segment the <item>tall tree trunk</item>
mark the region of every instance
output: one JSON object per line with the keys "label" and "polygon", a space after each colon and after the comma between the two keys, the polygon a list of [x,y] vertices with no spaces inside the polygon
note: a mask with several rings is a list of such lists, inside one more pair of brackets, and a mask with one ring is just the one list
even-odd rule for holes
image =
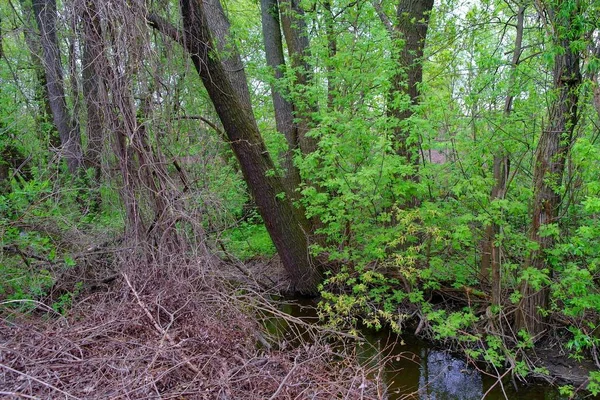
{"label": "tall tree trunk", "polygon": [[[145,255],[163,257],[182,252],[183,246],[176,229],[177,216],[172,213],[174,200],[178,195],[176,187],[172,185],[158,150],[151,147],[146,122],[152,119],[151,113],[153,108],[150,91],[136,88],[132,79],[145,76],[137,70],[150,51],[145,31],[135,24],[144,20],[145,16],[139,2],[107,4],[102,0],[79,0],[74,3],[79,7],[77,12],[82,16],[84,31],[84,82],[88,112],[92,111],[93,125],[102,139],[111,139],[122,183],[119,189],[126,216],[126,236],[138,244],[150,244]],[[143,101],[140,107],[133,94],[143,94]],[[111,132],[110,136],[104,137],[103,132]],[[98,152],[102,147],[102,143],[98,143]],[[94,153],[93,158],[100,156]]]}
{"label": "tall tree trunk", "polygon": [[50,106],[47,81],[43,61],[43,53],[41,47],[39,31],[35,30],[36,23],[32,7],[31,0],[20,0],[22,15],[22,19],[25,25],[23,30],[25,41],[30,53],[31,62],[33,67],[38,85],[36,87],[34,97],[39,109],[36,121],[40,132],[48,132],[48,141],[50,146],[56,148],[60,148],[60,138],[52,119],[52,110]]}
{"label": "tall tree trunk", "polygon": [[286,171],[285,180],[285,184],[290,194],[297,198],[295,190],[299,187],[301,181],[300,174],[293,161],[294,152],[298,147],[298,134],[294,123],[293,106],[283,95],[281,81],[284,76],[285,65],[280,24],[278,3],[277,0],[261,0],[261,10],[263,38],[267,64],[272,70],[275,80],[271,87],[271,92],[274,108],[277,131],[284,135],[288,144],[288,148],[283,156],[284,164]]}
{"label": "tall tree trunk", "polygon": [[61,151],[71,173],[75,173],[82,164],[82,154],[80,134],[71,117],[66,103],[63,80],[61,60],[56,33],[56,19],[57,15],[56,0],[33,0],[33,9],[41,36],[41,43],[50,107],[52,111],[54,124],[58,130],[61,143]]}
{"label": "tall tree trunk", "polygon": [[[491,284],[492,304],[499,305],[501,300],[501,246],[496,244],[496,239],[500,232],[500,226],[493,220],[486,229],[482,252],[481,273],[483,278],[488,278],[491,270]],[[505,149],[494,154],[493,165],[493,175],[495,183],[491,191],[490,198],[491,202],[505,198],[507,189],[508,177],[510,170],[510,158]],[[522,50],[522,45],[524,22],[525,6],[521,6],[518,11],[516,29],[515,46],[512,57],[511,66],[511,74],[509,87],[504,106],[504,116],[509,117],[512,111],[512,103],[514,97],[512,93],[514,89],[516,68],[517,68]]]}
{"label": "tall tree trunk", "polygon": [[[553,30],[553,44],[562,50],[555,52],[553,75],[555,96],[550,109],[548,127],[543,130],[537,147],[533,181],[534,191],[533,217],[530,233],[530,240],[538,244],[538,248],[531,252],[524,266],[542,270],[546,265],[546,253],[554,244],[554,237],[550,235],[541,235],[541,231],[546,225],[558,223],[559,209],[562,197],[558,191],[561,185],[567,157],[573,142],[573,134],[578,121],[578,91],[582,81],[580,66],[580,54],[572,49],[570,37],[575,19],[578,15],[578,6],[569,11],[563,9],[565,1],[559,1],[556,8],[549,7],[548,9]],[[524,279],[521,283],[521,299],[516,313],[515,330],[525,329],[532,335],[539,335],[544,329],[544,315],[539,311],[546,308],[548,304],[549,290],[547,286],[535,288]]]}
{"label": "tall tree trunk", "polygon": [[215,42],[215,49],[217,50],[225,72],[238,96],[240,103],[249,114],[253,116],[250,94],[243,63],[234,41],[231,36],[230,23],[225,13],[220,0],[203,0],[208,26]]}
{"label": "tall tree trunk", "polygon": [[84,8],[81,12],[83,27],[83,64],[82,68],[83,84],[83,92],[87,113],[86,136],[87,134],[87,146],[84,157],[86,168],[94,168],[97,183],[101,175],[101,158],[104,142],[104,137],[102,117],[102,112],[100,104],[100,78],[102,73],[96,69],[97,63],[96,61],[101,59],[102,55],[102,34],[98,12],[95,2],[89,0]]}
{"label": "tall tree trunk", "polygon": [[253,195],[267,229],[281,258],[282,263],[290,277],[293,291],[306,294],[314,294],[320,277],[319,269],[313,264],[309,254],[307,235],[301,222],[302,217],[293,206],[280,178],[271,173],[274,166],[253,117],[246,112],[241,101],[216,54],[203,3],[195,0],[180,0],[184,31],[184,40],[193,62],[208,92],[231,143],[234,152],[240,163],[244,177]]}
{"label": "tall tree trunk", "polygon": [[[388,95],[388,115],[394,122],[393,134],[395,138],[397,154],[405,158],[415,166],[419,166],[419,157],[414,154],[415,144],[410,142],[410,131],[405,121],[413,115],[413,106],[417,105],[419,101],[418,85],[422,82],[422,60],[429,22],[429,15],[433,8],[434,0],[399,0],[396,9],[396,16],[392,19],[386,15],[380,1],[375,1],[374,6],[380,18],[388,30],[394,46],[394,55],[396,59],[396,70],[391,79],[391,86]],[[414,179],[418,179],[415,174]]]}
{"label": "tall tree trunk", "polygon": [[[312,79],[312,72],[310,64],[308,63],[309,49],[309,40],[304,11],[300,4],[300,0],[280,0],[281,22],[288,50],[291,66],[295,72],[296,78],[296,86],[299,90],[302,96],[296,96],[296,100],[294,103],[294,115],[297,126],[297,137],[298,145],[303,154],[309,154],[313,152],[317,149],[317,141],[315,138],[306,136],[312,125],[311,114],[317,111],[315,100],[311,98],[307,90]],[[301,101],[298,99],[302,97]]]}

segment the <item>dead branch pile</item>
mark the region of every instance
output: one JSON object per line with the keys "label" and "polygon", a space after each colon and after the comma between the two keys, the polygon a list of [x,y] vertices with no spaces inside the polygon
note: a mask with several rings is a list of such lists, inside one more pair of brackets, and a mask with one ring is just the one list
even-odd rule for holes
{"label": "dead branch pile", "polygon": [[263,300],[247,301],[249,294],[237,288],[228,287],[205,263],[170,265],[159,268],[128,261],[121,269],[121,275],[107,292],[89,293],[74,306],[64,318],[39,307],[35,312],[25,315],[4,310],[0,327],[0,395],[19,398],[112,399],[130,398],[137,399],[330,399],[334,398],[363,399],[381,398],[380,387],[367,377],[375,376],[361,366],[350,354],[343,354],[318,340],[305,343],[288,350],[269,350],[257,348],[257,336],[264,340],[265,334],[253,311]]}

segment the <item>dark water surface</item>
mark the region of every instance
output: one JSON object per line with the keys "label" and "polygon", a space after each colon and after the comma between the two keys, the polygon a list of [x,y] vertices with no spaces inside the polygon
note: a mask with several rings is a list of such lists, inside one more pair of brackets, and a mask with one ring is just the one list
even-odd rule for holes
{"label": "dark water surface", "polygon": [[[374,364],[386,357],[391,357],[392,361],[387,363],[383,373],[389,400],[409,399],[430,400],[478,400],[484,398],[488,400],[504,399],[543,400],[560,400],[569,398],[560,395],[558,389],[547,384],[536,384],[526,385],[506,379],[500,385],[495,378],[482,374],[462,360],[445,351],[435,348],[426,342],[410,335],[400,337],[389,330],[383,329],[377,332],[364,328],[361,332],[368,343],[357,346],[357,352],[362,362]],[[308,322],[317,322],[315,311],[311,304],[301,301],[282,305],[282,311]],[[271,321],[267,326],[271,332],[285,330],[280,321]]]}

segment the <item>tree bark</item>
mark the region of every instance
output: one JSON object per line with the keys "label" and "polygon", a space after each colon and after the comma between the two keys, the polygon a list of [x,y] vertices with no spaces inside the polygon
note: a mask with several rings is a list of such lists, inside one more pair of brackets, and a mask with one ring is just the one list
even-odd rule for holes
{"label": "tree bark", "polygon": [[[577,7],[568,13],[560,9],[564,2],[559,2],[556,8],[549,8],[550,20],[554,31],[553,44],[562,49],[555,52],[553,75],[555,96],[550,109],[548,126],[542,133],[537,147],[533,181],[534,189],[534,200],[530,240],[538,244],[538,248],[531,252],[524,266],[542,270],[546,265],[545,253],[554,245],[554,237],[550,235],[540,235],[541,231],[546,225],[558,222],[561,195],[559,191],[562,181],[567,157],[573,142],[574,131],[578,121],[578,93],[582,80],[580,65],[581,55],[573,50],[569,36],[578,11]],[[548,306],[549,287],[535,288],[524,279],[520,287],[522,297],[516,313],[515,330],[526,329],[533,337],[543,333],[545,318],[540,311]]]}
{"label": "tree bark", "polygon": [[68,168],[71,173],[75,173],[82,164],[82,154],[80,133],[74,124],[66,105],[63,80],[61,60],[56,33],[56,0],[33,0],[33,9],[41,36],[41,43],[48,95],[54,123],[59,134],[61,145],[61,151],[67,163]]}
{"label": "tree bark", "polygon": [[295,190],[299,187],[301,180],[300,174],[293,161],[294,151],[298,150],[298,135],[296,127],[294,123],[293,106],[284,96],[282,92],[283,85],[281,82],[284,76],[284,71],[286,67],[283,49],[279,15],[278,0],[261,0],[261,10],[263,39],[265,50],[267,65],[271,68],[275,81],[271,86],[271,92],[274,109],[277,131],[281,133],[286,139],[288,145],[288,149],[283,155],[283,163],[286,170],[285,177],[285,184],[290,194],[297,198]]}
{"label": "tree bark", "polygon": [[212,101],[227,134],[234,152],[240,163],[242,172],[280,257],[283,265],[290,277],[293,292],[304,294],[315,294],[317,284],[320,279],[320,271],[312,262],[309,252],[307,235],[301,222],[302,217],[293,206],[280,178],[273,175],[274,165],[266,148],[253,117],[246,112],[242,102],[229,79],[216,53],[211,33],[208,26],[204,3],[194,0],[180,0],[184,31],[184,39],[187,49]]}
{"label": "tree bark", "polygon": [[96,61],[102,59],[102,34],[98,12],[96,5],[94,1],[88,1],[87,6],[82,10],[83,36],[83,56],[82,60],[83,92],[87,113],[86,133],[88,142],[84,157],[85,165],[88,168],[94,168],[95,172],[96,180],[99,181],[101,174],[101,158],[104,142],[104,136],[101,107],[99,102],[100,98],[100,78],[102,74],[96,67],[98,63]]}
{"label": "tree bark", "polygon": [[[309,49],[309,39],[304,13],[299,0],[280,0],[281,22],[288,50],[291,66],[295,73],[296,80],[295,84],[302,96],[296,96],[294,104],[294,115],[297,126],[297,136],[298,146],[305,155],[314,152],[317,148],[317,140],[306,135],[310,129],[312,124],[311,114],[317,111],[316,103],[311,97],[307,90],[312,79],[312,72],[310,64],[308,63]],[[302,101],[297,100],[302,97]]]}
{"label": "tree bark", "polygon": [[215,42],[215,48],[223,65],[224,70],[237,94],[241,104],[248,113],[253,116],[250,94],[243,63],[234,41],[231,37],[230,23],[225,13],[220,0],[204,0],[203,3],[209,30],[212,34]]}
{"label": "tree bark", "polygon": [[325,24],[328,47],[328,58],[330,63],[327,67],[327,106],[329,110],[333,110],[335,97],[336,87],[334,75],[334,69],[331,62],[337,53],[337,40],[335,32],[335,21],[330,0],[325,0],[323,3],[323,7],[325,11]]}
{"label": "tree bark", "polygon": [[[433,8],[434,0],[399,0],[397,5],[395,18],[391,19],[382,8],[381,1],[375,1],[374,6],[382,22],[386,26],[394,46],[394,52],[397,67],[391,79],[391,87],[388,93],[388,115],[393,121],[393,133],[395,138],[397,154],[405,158],[418,168],[419,162],[419,157],[414,155],[415,144],[411,143],[410,130],[406,125],[405,121],[413,115],[413,107],[419,103],[419,93],[418,86],[422,81],[422,60],[429,22],[429,15]],[[417,179],[416,175],[412,178]]]}
{"label": "tree bark", "polygon": [[48,133],[48,140],[50,147],[60,148],[60,138],[52,119],[52,111],[50,104],[45,69],[42,61],[43,57],[43,53],[41,47],[39,31],[35,30],[34,26],[37,26],[32,8],[31,0],[20,0],[22,15],[22,20],[25,22],[23,31],[26,44],[29,50],[32,64],[38,84],[35,91],[35,101],[38,105],[39,109],[39,113],[36,117],[36,122],[40,132]]}

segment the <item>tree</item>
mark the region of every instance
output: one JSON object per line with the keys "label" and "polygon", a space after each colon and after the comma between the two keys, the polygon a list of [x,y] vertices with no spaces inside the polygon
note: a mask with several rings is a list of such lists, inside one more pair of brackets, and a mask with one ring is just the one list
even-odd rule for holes
{"label": "tree", "polygon": [[47,92],[55,126],[58,131],[61,143],[61,152],[66,161],[70,172],[75,173],[82,164],[83,160],[80,133],[77,126],[71,116],[66,104],[63,79],[61,57],[56,34],[56,0],[33,0],[33,9],[41,37],[41,44],[47,87]]}
{"label": "tree", "polygon": [[[481,267],[482,272],[481,274],[484,279],[488,279],[491,271],[492,300],[492,304],[497,305],[501,304],[501,253],[502,247],[496,243],[500,230],[499,224],[493,220],[486,229],[482,248]],[[524,24],[525,6],[520,6],[517,15],[515,45],[512,56],[511,65],[511,74],[509,86],[509,91],[506,95],[503,112],[506,117],[510,116],[512,111],[514,96],[513,94],[514,88],[516,69],[519,63],[522,50],[523,34]],[[506,194],[510,169],[510,160],[509,155],[504,149],[494,154],[493,159],[493,170],[494,184],[490,196],[491,201],[500,200],[504,199]]]}
{"label": "tree", "polygon": [[26,45],[29,50],[31,62],[36,77],[37,83],[35,90],[35,100],[38,105],[39,109],[36,119],[40,131],[49,130],[49,143],[51,147],[60,148],[60,138],[52,121],[52,111],[50,104],[45,69],[42,61],[43,57],[41,46],[41,36],[38,30],[34,29],[37,25],[32,8],[31,0],[20,0],[22,19],[24,23],[23,32]]}
{"label": "tree", "polygon": [[271,93],[274,109],[276,126],[278,131],[285,137],[288,145],[288,149],[283,156],[284,166],[286,170],[285,183],[289,192],[296,197],[295,191],[300,185],[301,180],[299,172],[293,161],[294,152],[298,149],[298,136],[297,127],[294,121],[294,108],[292,103],[284,96],[283,89],[283,80],[286,67],[283,49],[279,15],[279,9],[277,0],[261,0],[261,8],[263,40],[264,44],[267,64],[271,69],[273,74],[274,80],[271,86]]}
{"label": "tree", "polygon": [[88,143],[84,158],[86,168],[95,168],[96,174],[96,180],[99,181],[101,174],[101,158],[104,141],[104,136],[101,105],[99,103],[101,96],[100,92],[102,83],[100,78],[103,72],[97,69],[98,62],[102,57],[102,49],[103,43],[102,30],[95,2],[91,1],[80,11],[83,27],[83,45],[84,43],[82,62],[83,94],[87,112],[87,118],[86,131]]}
{"label": "tree", "polygon": [[430,14],[433,8],[434,0],[398,0],[393,18],[388,17],[381,0],[376,0],[374,4],[377,14],[388,31],[393,46],[392,53],[396,59],[397,67],[391,79],[391,86],[387,96],[389,117],[393,119],[393,129],[397,154],[407,159],[415,166],[419,166],[419,158],[414,156],[415,142],[410,136],[410,131],[405,121],[413,114],[413,107],[419,103],[419,85],[422,81],[423,72],[422,61],[427,34]]}
{"label": "tree", "polygon": [[[542,131],[537,148],[533,174],[534,198],[532,220],[530,230],[530,240],[537,245],[529,254],[525,267],[540,271],[550,266],[545,254],[555,244],[555,236],[550,230],[559,223],[559,213],[562,199],[560,189],[569,152],[573,144],[575,131],[579,118],[578,108],[579,90],[582,83],[582,75],[580,69],[581,53],[573,44],[581,35],[577,21],[582,12],[580,1],[575,5],[570,1],[557,0],[544,3],[548,16],[554,49],[553,88],[555,97],[550,107],[547,126]],[[536,286],[523,278],[520,291],[522,296],[517,311],[515,322],[516,331],[526,329],[531,335],[539,335],[544,329],[544,311],[547,307],[549,298],[549,287],[542,282]]]}
{"label": "tree", "polygon": [[[292,286],[291,291],[303,294],[314,294],[320,278],[320,268],[314,265],[309,253],[307,232],[305,230],[304,216],[295,209],[282,181],[275,173],[274,166],[252,114],[248,113],[224,69],[215,46],[212,32],[210,31],[203,3],[192,0],[180,0],[183,25],[183,32],[181,39],[214,105],[235,154],[240,164],[244,178],[254,198],[272,240],[280,256],[283,265],[290,277]],[[150,22],[175,38],[179,35],[156,19],[150,18]]]}
{"label": "tree", "polygon": [[248,89],[248,83],[241,57],[230,33],[230,24],[225,13],[220,0],[205,0],[203,5],[206,15],[206,20],[214,41],[214,51],[218,54],[225,72],[234,89],[236,92],[241,104],[246,111],[253,119],[253,114],[250,93]]}
{"label": "tree", "polygon": [[309,85],[312,79],[312,73],[308,58],[310,54],[309,38],[304,10],[298,0],[279,0],[282,27],[289,54],[290,64],[295,76],[294,86],[298,93],[294,98],[293,105],[296,128],[296,136],[297,146],[305,156],[313,152],[317,149],[317,140],[313,137],[307,136],[312,124],[311,114],[317,111],[315,101],[308,92]]}

